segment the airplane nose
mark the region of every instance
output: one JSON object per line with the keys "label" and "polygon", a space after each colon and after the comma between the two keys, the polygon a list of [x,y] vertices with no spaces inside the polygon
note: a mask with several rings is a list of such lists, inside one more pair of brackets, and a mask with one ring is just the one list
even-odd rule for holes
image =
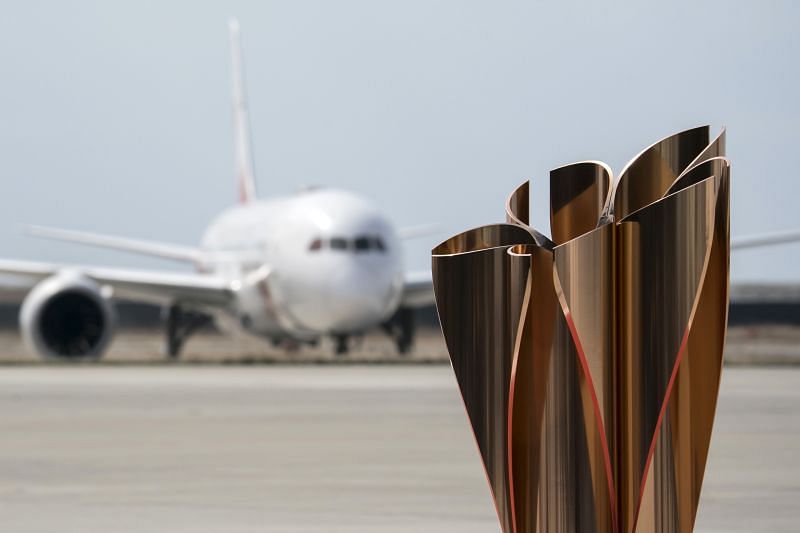
{"label": "airplane nose", "polygon": [[282,274],[281,299],[293,320],[303,329],[322,334],[351,333],[363,332],[387,320],[396,307],[402,292],[402,271],[399,265],[385,257],[368,257],[340,254],[328,254],[315,263],[313,269],[288,271]]}
{"label": "airplane nose", "polygon": [[329,279],[326,302],[328,325],[327,329],[332,332],[357,330],[371,326],[384,320],[391,305],[393,286],[390,272],[370,267],[354,261],[334,272]]}

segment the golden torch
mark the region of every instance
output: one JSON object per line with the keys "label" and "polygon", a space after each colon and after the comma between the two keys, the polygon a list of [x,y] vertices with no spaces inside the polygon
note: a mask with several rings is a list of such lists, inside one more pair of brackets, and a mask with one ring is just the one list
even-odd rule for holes
{"label": "golden torch", "polygon": [[693,530],[708,451],[718,392],[727,319],[729,256],[729,163],[725,156],[725,131],[712,141],[708,125],[677,133],[650,146],[627,164],[615,181],[608,165],[594,161],[578,162],[550,172],[550,239],[529,226],[529,183],[524,183],[507,199],[506,223],[480,227],[449,238],[431,252],[437,308],[451,361],[487,475],[502,528],[507,533],[550,532],[688,532]]}

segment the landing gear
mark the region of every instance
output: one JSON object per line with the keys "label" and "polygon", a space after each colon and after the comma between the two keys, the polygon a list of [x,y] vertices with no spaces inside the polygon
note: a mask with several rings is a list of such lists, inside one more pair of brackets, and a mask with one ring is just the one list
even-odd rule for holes
{"label": "landing gear", "polygon": [[166,355],[171,359],[177,359],[184,344],[188,337],[199,328],[208,325],[212,320],[210,316],[200,313],[187,310],[178,305],[170,305],[166,311],[166,318],[165,322],[166,330]]}
{"label": "landing gear", "polygon": [[384,331],[393,338],[399,354],[406,355],[411,349],[413,345],[415,331],[414,316],[414,311],[410,308],[400,308],[390,320],[383,325]]}
{"label": "landing gear", "polygon": [[335,343],[335,354],[338,356],[343,356],[347,354],[349,350],[349,337],[346,335],[338,334],[333,336]]}

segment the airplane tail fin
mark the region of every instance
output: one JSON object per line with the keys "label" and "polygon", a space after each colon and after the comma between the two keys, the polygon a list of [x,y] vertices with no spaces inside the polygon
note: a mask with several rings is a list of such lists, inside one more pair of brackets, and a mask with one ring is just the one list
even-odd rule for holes
{"label": "airplane tail fin", "polygon": [[249,120],[246,103],[243,76],[243,67],[239,21],[233,17],[229,23],[232,69],[232,92],[235,164],[236,176],[240,203],[247,203],[256,199],[256,192],[249,129]]}

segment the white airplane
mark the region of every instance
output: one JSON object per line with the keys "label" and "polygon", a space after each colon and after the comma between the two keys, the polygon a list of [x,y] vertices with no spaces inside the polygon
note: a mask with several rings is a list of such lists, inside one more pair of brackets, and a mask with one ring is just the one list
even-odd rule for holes
{"label": "white airplane", "polygon": [[[115,320],[111,299],[118,298],[166,304],[166,353],[176,358],[188,335],[220,314],[230,316],[244,330],[279,343],[295,346],[332,335],[339,355],[348,351],[348,338],[380,325],[393,337],[399,352],[406,353],[413,340],[413,308],[434,303],[430,272],[404,274],[400,232],[367,200],[342,190],[310,189],[293,196],[262,200],[257,197],[252,163],[243,83],[239,25],[232,19],[230,29],[233,70],[233,98],[236,175],[241,203],[221,213],[209,226],[198,248],[43,227],[30,227],[33,235],[136,253],[193,264],[197,273],[178,273],[0,260],[0,272],[7,286],[29,290],[20,308],[20,326],[27,345],[44,358],[96,358],[102,355],[113,336]],[[408,237],[421,231],[405,231]]]}

